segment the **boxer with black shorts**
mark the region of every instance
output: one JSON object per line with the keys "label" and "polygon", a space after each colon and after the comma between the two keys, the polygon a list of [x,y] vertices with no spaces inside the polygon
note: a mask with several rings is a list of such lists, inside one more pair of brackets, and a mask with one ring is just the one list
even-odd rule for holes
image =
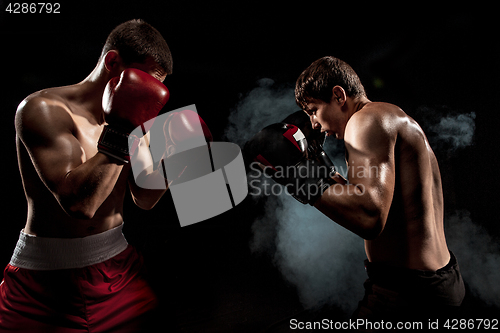
{"label": "boxer with black shorts", "polygon": [[368,99],[358,76],[348,64],[334,57],[324,57],[312,63],[297,79],[295,91],[296,101],[310,118],[312,126],[345,142],[349,184],[336,184],[325,190],[318,199],[310,203],[338,224],[364,238],[368,279],[365,283],[366,292],[354,317],[376,319],[410,317],[430,317],[452,314],[460,305],[464,297],[465,289],[456,258],[448,249],[443,228],[443,195],[438,162],[421,127],[399,107],[388,103],[372,102]]}
{"label": "boxer with black shorts", "polygon": [[[303,128],[303,121],[297,118],[296,113],[278,123],[267,126],[245,144],[247,163],[255,163],[271,178],[285,187],[288,193],[303,204],[310,204],[340,225],[363,238],[367,257],[365,264],[368,277],[365,283],[365,296],[354,315],[358,318],[373,319],[428,318],[456,314],[466,293],[456,257],[448,250],[443,225],[443,194],[438,162],[423,131],[416,121],[395,105],[369,101],[363,86],[354,70],[342,60],[332,57],[324,57],[312,63],[297,79],[295,90],[296,101],[309,118],[313,130]],[[347,180],[340,176],[322,148],[322,134],[344,140],[348,167]]]}
{"label": "boxer with black shorts", "polygon": [[119,25],[109,35],[95,69],[81,82],[73,85],[42,90],[27,97],[19,106],[15,119],[19,167],[28,204],[27,222],[21,234],[0,286],[0,331],[51,332],[138,332],[145,324],[141,321],[157,305],[157,299],[141,274],[142,260],[133,247],[129,245],[122,234],[124,197],[128,184],[135,204],[144,209],[152,209],[167,189],[147,190],[136,185],[131,175],[131,164],[151,165],[152,159],[144,138],[133,137],[128,134],[143,122],[156,116],[168,99],[169,91],[162,83],[166,76],[172,72],[172,59],[167,43],[156,29],[141,20],[132,20]]}

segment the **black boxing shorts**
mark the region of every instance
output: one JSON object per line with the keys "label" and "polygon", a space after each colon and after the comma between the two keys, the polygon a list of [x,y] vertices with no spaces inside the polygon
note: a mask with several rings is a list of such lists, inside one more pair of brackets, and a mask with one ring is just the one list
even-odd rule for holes
{"label": "black boxing shorts", "polygon": [[450,260],[447,265],[436,271],[417,270],[391,266],[379,263],[372,263],[365,259],[365,267],[368,277],[364,284],[366,294],[352,317],[358,318],[373,319],[392,318],[396,319],[407,318],[426,318],[445,317],[457,314],[465,295],[465,287],[455,255],[450,250]]}
{"label": "black boxing shorts", "polygon": [[141,275],[143,260],[133,247],[128,244],[122,235],[122,225],[102,233],[82,238],[68,239],[46,238],[36,237],[22,232],[11,260],[4,272],[4,278],[0,286],[0,332],[20,331],[30,332],[137,332],[141,328],[143,316],[156,307],[157,300],[153,292]]}

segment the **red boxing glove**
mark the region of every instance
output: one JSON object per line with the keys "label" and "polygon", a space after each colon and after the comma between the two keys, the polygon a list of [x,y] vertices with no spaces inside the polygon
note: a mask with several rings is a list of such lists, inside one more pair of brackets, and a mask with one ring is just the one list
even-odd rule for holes
{"label": "red boxing glove", "polygon": [[167,156],[199,146],[204,144],[204,142],[212,142],[213,140],[212,135],[208,127],[201,117],[196,112],[189,110],[185,110],[178,112],[176,112],[168,118],[164,125],[164,133],[166,138],[167,148]]}
{"label": "red boxing glove", "polygon": [[201,117],[196,112],[189,110],[178,111],[169,116],[165,122],[163,128],[166,141],[166,147],[165,160],[161,160],[166,174],[164,176],[170,180],[178,182],[182,174],[189,168],[195,168],[199,158],[203,158],[200,152],[207,149],[207,144],[213,141],[212,135],[208,127]]}
{"label": "red boxing glove", "polygon": [[149,120],[155,118],[169,99],[169,91],[161,82],[150,75],[140,70],[134,68],[130,68],[123,71],[120,76],[114,78],[109,81],[105,89],[102,102],[105,115],[105,120],[109,124],[105,126],[98,143],[98,150],[123,162],[127,163],[137,147],[139,140],[138,138],[129,134],[137,127],[142,125],[144,132],[148,132],[153,122],[144,123]]}

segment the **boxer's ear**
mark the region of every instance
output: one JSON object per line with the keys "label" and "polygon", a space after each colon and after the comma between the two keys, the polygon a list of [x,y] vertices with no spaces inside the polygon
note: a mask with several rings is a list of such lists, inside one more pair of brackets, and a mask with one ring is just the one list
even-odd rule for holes
{"label": "boxer's ear", "polygon": [[107,71],[110,72],[117,71],[120,66],[121,68],[121,58],[119,55],[118,51],[114,50],[111,50],[106,53],[104,60],[104,65]]}
{"label": "boxer's ear", "polygon": [[337,85],[332,88],[332,100],[341,106],[343,106],[346,100],[346,93],[344,89],[340,86]]}

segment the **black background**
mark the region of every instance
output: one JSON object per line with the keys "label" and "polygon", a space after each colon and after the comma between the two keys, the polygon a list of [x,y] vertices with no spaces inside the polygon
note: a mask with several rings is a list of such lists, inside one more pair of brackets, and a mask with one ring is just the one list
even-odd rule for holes
{"label": "black background", "polygon": [[[228,115],[243,95],[254,87],[258,79],[271,78],[279,84],[293,84],[300,73],[313,61],[325,55],[333,55],[347,61],[359,74],[371,100],[397,104],[420,122],[429,117],[416,109],[423,105],[438,108],[445,105],[452,111],[476,113],[476,129],[473,146],[448,154],[444,152],[439,154],[447,210],[464,209],[470,211],[474,222],[481,225],[494,237],[500,235],[500,221],[495,209],[498,205],[498,114],[500,107],[497,96],[499,85],[499,31],[492,8],[414,8],[406,4],[400,8],[366,8],[359,5],[312,3],[282,5],[232,2],[233,3],[150,1],[93,1],[62,3],[60,14],[10,14],[4,11],[9,2],[3,0],[0,26],[2,81],[0,108],[4,143],[2,170],[4,181],[1,204],[5,216],[1,219],[0,266],[7,264],[26,217],[26,204],[16,161],[14,115],[18,104],[30,93],[48,87],[72,84],[82,81],[94,68],[107,35],[118,24],[133,18],[142,18],[159,30],[169,44],[174,60],[174,72],[164,82],[172,94],[167,106],[169,110],[194,103],[211,130],[216,141],[223,141]],[[180,229],[170,197],[168,193],[152,211],[140,211],[127,196],[124,235],[145,254],[153,284],[164,301],[163,323],[187,331],[257,331],[303,310],[293,286],[286,283],[269,258],[252,255],[249,249],[252,222],[263,209],[247,199],[233,210],[198,224]],[[479,318],[486,314],[499,316],[497,310],[470,296],[467,304],[470,317]],[[332,308],[328,315],[339,320],[350,316]],[[311,311],[303,316],[316,316]]]}

